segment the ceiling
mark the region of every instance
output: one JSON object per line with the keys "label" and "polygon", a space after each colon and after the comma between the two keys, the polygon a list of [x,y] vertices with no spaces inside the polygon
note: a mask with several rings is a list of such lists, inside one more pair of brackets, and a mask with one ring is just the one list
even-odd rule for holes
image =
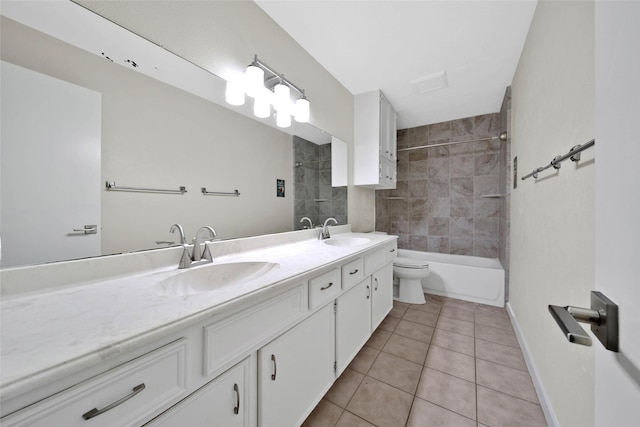
{"label": "ceiling", "polygon": [[[499,111],[506,88],[511,83],[536,6],[536,0],[414,1],[300,1],[255,0],[259,6],[354,95],[380,88],[398,112],[398,129],[408,128]],[[446,72],[447,87],[418,94],[414,89],[411,82]],[[422,81],[428,86],[438,81],[427,79]]]}

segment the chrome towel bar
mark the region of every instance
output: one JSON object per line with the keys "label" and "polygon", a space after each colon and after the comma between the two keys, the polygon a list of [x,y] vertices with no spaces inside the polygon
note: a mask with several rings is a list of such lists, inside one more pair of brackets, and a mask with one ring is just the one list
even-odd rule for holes
{"label": "chrome towel bar", "polygon": [[562,161],[569,159],[575,162],[579,161],[581,157],[580,153],[585,150],[595,145],[595,139],[593,139],[588,142],[582,145],[577,145],[571,148],[567,154],[561,155],[555,157],[548,165],[534,169],[531,173],[522,177],[521,180],[524,180],[530,177],[538,178],[538,174],[543,171],[551,167],[555,169],[560,169]]}
{"label": "chrome towel bar", "polygon": [[207,191],[205,187],[202,187],[201,190],[202,194],[205,195],[227,196],[234,196],[239,197],[240,195],[239,191],[237,189],[233,192],[225,192]]}
{"label": "chrome towel bar", "polygon": [[106,190],[113,191],[118,191],[141,192],[155,193],[172,194],[183,194],[187,192],[186,187],[181,185],[178,190],[168,189],[157,189],[134,187],[128,187],[116,186],[115,181],[106,181]]}

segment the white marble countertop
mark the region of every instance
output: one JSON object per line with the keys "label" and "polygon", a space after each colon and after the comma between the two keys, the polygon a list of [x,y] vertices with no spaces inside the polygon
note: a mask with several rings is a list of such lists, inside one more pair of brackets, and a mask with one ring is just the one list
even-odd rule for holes
{"label": "white marble countertop", "polygon": [[166,296],[157,285],[159,281],[173,275],[199,268],[206,268],[213,264],[177,271],[178,257],[175,265],[99,281],[52,289],[3,299],[0,308],[2,334],[0,343],[2,400],[14,397],[36,386],[100,363],[111,354],[120,354],[191,325],[207,317],[253,298],[258,301],[265,290],[288,284],[302,276],[354,255],[393,241],[397,237],[377,234],[345,233],[335,237],[364,237],[371,240],[364,245],[352,246],[331,246],[315,238],[214,257],[214,264],[247,261],[264,261],[280,264],[264,275],[249,281],[190,296]]}

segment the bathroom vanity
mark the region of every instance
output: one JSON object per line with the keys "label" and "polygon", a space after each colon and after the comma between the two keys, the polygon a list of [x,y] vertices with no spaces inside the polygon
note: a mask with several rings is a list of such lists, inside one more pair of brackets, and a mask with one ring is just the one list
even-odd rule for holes
{"label": "bathroom vanity", "polygon": [[[2,292],[2,426],[116,426],[144,426],[206,425],[243,426],[295,426],[301,424],[392,308],[392,262],[397,252],[396,236],[350,233],[350,226],[339,226],[328,240],[317,240],[315,230],[209,243],[214,263],[182,270],[177,269],[181,248],[177,248],[73,262],[39,267],[34,271],[2,271],[9,287]],[[19,281],[56,281],[55,275],[77,276],[78,282],[13,293]],[[83,275],[101,279],[83,282]]]}

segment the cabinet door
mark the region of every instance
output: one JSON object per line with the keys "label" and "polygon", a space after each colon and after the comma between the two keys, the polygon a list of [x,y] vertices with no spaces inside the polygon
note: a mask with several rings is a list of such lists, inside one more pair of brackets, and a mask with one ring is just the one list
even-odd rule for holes
{"label": "cabinet door", "polygon": [[371,276],[367,278],[341,296],[337,300],[336,323],[336,351],[337,373],[340,374],[348,365],[369,338],[371,334]]}
{"label": "cabinet door", "polygon": [[384,158],[380,160],[379,175],[379,188],[394,189],[396,188],[396,163]]}
{"label": "cabinet door", "polygon": [[391,310],[393,305],[393,265],[390,263],[372,275],[372,299],[371,322],[371,327],[372,331],[376,329],[382,321]]}
{"label": "cabinet door", "polygon": [[386,98],[381,93],[380,100],[380,152],[381,156],[392,161],[396,161],[396,143],[397,139],[396,134],[396,121],[395,112],[393,108]]}
{"label": "cabinet door", "polygon": [[326,392],[335,379],[334,367],[335,355],[335,330],[333,304],[328,304],[312,316],[279,337],[258,351],[258,366],[259,426],[264,427],[279,427],[300,425]]}
{"label": "cabinet door", "polygon": [[183,401],[145,425],[149,427],[174,427],[178,426],[201,427],[217,426],[230,427],[249,427],[253,412],[252,402],[256,402],[251,394],[252,386],[255,382],[255,376],[251,374],[251,367],[255,362],[255,358],[248,358],[212,381]]}

